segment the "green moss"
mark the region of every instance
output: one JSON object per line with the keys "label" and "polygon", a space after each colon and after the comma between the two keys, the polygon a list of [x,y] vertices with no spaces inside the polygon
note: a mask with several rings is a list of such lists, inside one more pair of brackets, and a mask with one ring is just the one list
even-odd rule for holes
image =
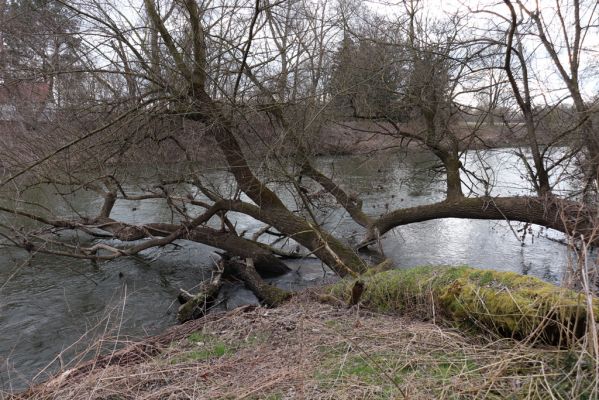
{"label": "green moss", "polygon": [[[506,337],[523,338],[533,334],[544,342],[563,343],[575,336],[579,337],[585,332],[587,312],[585,300],[582,294],[547,283],[537,278],[517,274],[512,272],[484,271],[465,266],[453,267],[440,267],[427,266],[384,272],[365,278],[366,289],[361,298],[362,304],[378,311],[417,315],[426,319],[441,317],[462,324],[481,327]],[[353,280],[344,280],[330,288],[330,295],[349,301]],[[594,315],[599,317],[599,302],[594,298]]]}
{"label": "green moss", "polygon": [[281,304],[290,298],[291,293],[281,289],[275,286],[266,286],[262,288],[267,298],[263,300],[270,306],[275,307]]}

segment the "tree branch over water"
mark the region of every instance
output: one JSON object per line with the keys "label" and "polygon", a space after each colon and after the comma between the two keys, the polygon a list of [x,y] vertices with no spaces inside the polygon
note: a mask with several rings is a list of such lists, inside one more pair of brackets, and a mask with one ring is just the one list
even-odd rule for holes
{"label": "tree branch over water", "polygon": [[[122,11],[120,2],[45,5],[36,10],[17,3],[0,13],[7,23],[0,27],[0,97],[1,127],[9,139],[1,154],[4,173],[0,186],[6,194],[0,209],[10,220],[3,233],[27,250],[106,261],[188,241],[216,247],[265,275],[288,272],[283,259],[307,254],[318,258],[339,276],[359,276],[373,267],[330,223],[331,208],[342,208],[358,226],[361,248],[377,241],[382,254],[384,234],[399,226],[442,218],[505,220],[543,225],[575,238],[594,236],[597,212],[595,99],[583,94],[580,81],[590,80],[594,65],[583,65],[590,28],[582,22],[596,18],[596,8],[586,1],[551,9],[528,10],[520,1],[489,4],[474,14],[462,8],[444,18],[432,18],[418,1],[403,2],[396,13],[381,15],[356,2],[276,2],[252,0],[211,2],[144,0],[143,7]],[[395,209],[389,200],[382,215],[369,212],[367,192],[337,172],[339,161],[326,165],[319,156],[343,153],[385,155],[384,149],[402,149],[394,160],[405,161],[407,153],[427,154],[436,163],[430,167],[431,180],[441,181],[445,198],[430,204]],[[485,162],[485,150],[512,146],[520,159],[510,161],[521,181],[513,180],[520,197],[495,184],[504,165]],[[58,228],[84,232],[96,237],[92,244],[68,243],[52,237]],[[265,289],[251,269],[234,268],[253,288]],[[556,68],[560,82],[548,84],[541,77]],[[60,33],[39,24],[28,26],[37,17],[50,26],[64,26]],[[558,50],[563,44],[570,63],[563,66]],[[545,22],[554,17],[561,21],[555,33]],[[31,198],[52,191],[47,202]],[[538,66],[548,54],[551,65]],[[270,228],[253,231],[261,223]]]}

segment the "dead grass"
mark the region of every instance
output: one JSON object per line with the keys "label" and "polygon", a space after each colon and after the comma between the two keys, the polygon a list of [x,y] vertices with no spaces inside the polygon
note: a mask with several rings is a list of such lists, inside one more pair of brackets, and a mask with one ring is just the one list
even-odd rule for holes
{"label": "dead grass", "polygon": [[364,310],[341,308],[315,302],[309,292],[276,309],[240,309],[207,319],[195,332],[185,328],[185,334],[143,361],[88,369],[85,373],[73,375],[65,380],[35,387],[26,394],[27,399],[93,399],[114,400],[137,399],[354,399],[481,399],[485,398],[544,399],[596,398],[597,378],[594,374],[594,361],[584,351],[560,350],[553,348],[534,348],[509,340],[494,341],[461,333],[429,323]]}

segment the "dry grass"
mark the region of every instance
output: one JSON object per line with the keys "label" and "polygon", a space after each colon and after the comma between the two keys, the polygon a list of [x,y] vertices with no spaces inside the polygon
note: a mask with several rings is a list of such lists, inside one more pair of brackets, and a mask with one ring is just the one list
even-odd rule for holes
{"label": "dry grass", "polygon": [[373,399],[473,399],[492,398],[543,399],[596,398],[597,378],[594,374],[594,362],[585,352],[529,347],[510,340],[495,341],[461,333],[429,323],[355,309],[339,308],[314,301],[308,292],[276,309],[241,309],[209,318],[193,333],[183,324],[185,334],[170,336],[179,338],[141,362],[90,368],[84,374],[77,374],[55,385],[37,386],[25,396],[31,399],[102,399],[106,400],[143,399]]}

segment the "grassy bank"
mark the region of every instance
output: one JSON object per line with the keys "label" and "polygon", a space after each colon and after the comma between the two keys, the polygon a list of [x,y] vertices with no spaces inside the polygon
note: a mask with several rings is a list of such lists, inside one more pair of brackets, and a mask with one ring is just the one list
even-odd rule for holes
{"label": "grassy bank", "polygon": [[594,363],[584,347],[567,349],[526,345],[516,341],[479,334],[475,335],[405,316],[325,304],[318,301],[316,293],[304,292],[278,309],[243,308],[177,327],[183,334],[170,333],[172,342],[153,340],[164,344],[157,352],[154,345],[132,347],[133,351],[145,353],[102,368],[93,366],[84,373],[72,375],[35,388],[26,395],[31,399],[94,399],[113,400],[136,399],[395,399],[551,399],[593,398],[597,383]]}

